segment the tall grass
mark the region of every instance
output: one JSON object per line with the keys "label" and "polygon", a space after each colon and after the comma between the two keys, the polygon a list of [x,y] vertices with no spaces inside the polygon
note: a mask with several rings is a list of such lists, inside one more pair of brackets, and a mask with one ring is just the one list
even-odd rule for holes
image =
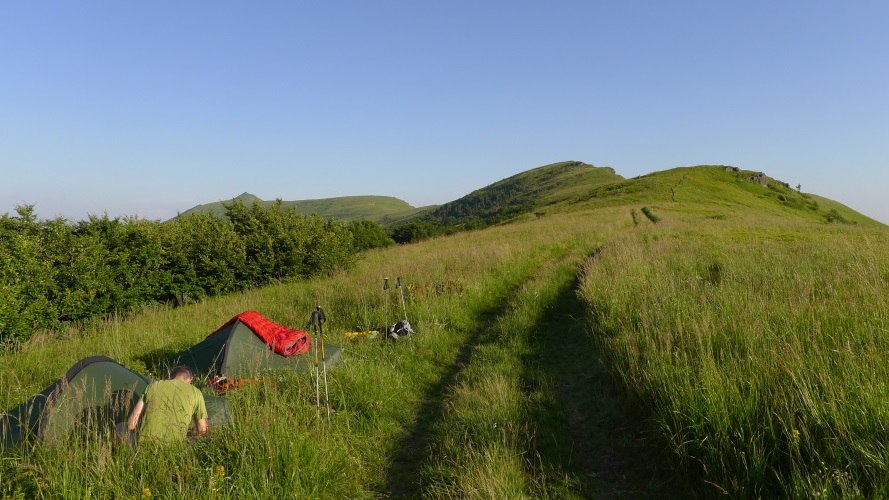
{"label": "tall grass", "polygon": [[584,491],[581,481],[562,489],[568,475],[560,464],[543,464],[536,443],[537,439],[546,440],[548,436],[541,436],[534,415],[537,408],[550,402],[554,396],[545,377],[528,373],[528,353],[541,347],[540,337],[557,334],[536,329],[542,316],[555,300],[561,288],[571,284],[582,260],[593,248],[575,240],[573,245],[552,248],[549,254],[520,285],[487,324],[476,325],[477,340],[467,354],[468,366],[459,375],[442,408],[443,418],[430,431],[430,444],[424,469],[424,480],[430,485],[429,490],[441,496],[448,496],[456,492],[489,498],[563,498]]}
{"label": "tall grass", "polygon": [[[534,291],[520,291],[533,275],[543,288],[547,276],[539,274],[555,256],[592,243],[593,228],[612,220],[607,213],[600,218],[563,215],[442,238],[419,244],[368,252],[352,271],[325,278],[270,286],[178,308],[152,306],[142,311],[63,332],[46,332],[19,352],[0,354],[0,407],[10,408],[48,385],[84,356],[104,354],[135,370],[158,377],[157,361],[197,342],[237,313],[251,308],[280,323],[302,328],[316,304],[326,310],[325,341],[343,347],[343,362],[329,368],[331,421],[316,418],[314,383],[310,375],[280,373],[264,378],[261,384],[228,391],[235,418],[230,426],[213,429],[208,437],[192,445],[158,454],[117,446],[106,436],[74,441],[61,448],[36,443],[23,450],[0,450],[0,496],[83,498],[91,496],[131,498],[148,495],[166,498],[322,497],[351,498],[401,494],[465,496],[481,490],[481,481],[488,477],[487,491],[505,491],[528,497],[539,491],[538,479],[526,460],[501,464],[490,458],[475,479],[466,477],[446,485],[425,471],[438,467],[424,452],[437,444],[435,431],[450,417],[430,411],[453,404],[448,394],[477,392],[462,386],[464,363],[483,371],[487,357],[462,358],[468,346],[478,341],[478,328],[508,308],[514,294],[532,298]],[[406,311],[417,333],[406,342],[346,341],[345,332],[379,327],[400,320]],[[471,437],[463,446],[492,458],[518,452],[512,436],[500,452],[486,439]],[[503,426],[496,432],[503,438],[526,423],[508,413],[495,419]],[[517,387],[514,359],[510,369],[483,385]],[[383,291],[383,278],[402,278],[403,288]],[[486,411],[501,411],[489,401],[472,420],[489,421]],[[527,404],[524,394],[514,393],[513,407]],[[535,300],[527,308],[546,307],[546,300]],[[582,260],[575,251],[575,269],[566,275],[571,276]],[[420,483],[410,477],[423,473]]]}
{"label": "tall grass", "polygon": [[[366,253],[351,271],[309,281],[283,283],[181,307],[153,306],[132,314],[37,336],[19,351],[0,353],[0,408],[11,408],[50,384],[81,358],[102,353],[139,372],[159,377],[157,361],[194,344],[235,315],[249,308],[288,326],[303,327],[317,304],[326,311],[325,341],[343,347],[342,362],[329,368],[331,421],[318,418],[311,374],[271,373],[259,383],[228,391],[234,422],[187,446],[158,454],[117,445],[108,435],[74,436],[63,448],[35,442],[22,449],[0,449],[0,497],[41,498],[266,498],[492,497],[499,498],[682,497],[678,482],[662,481],[661,471],[674,469],[656,454],[666,448],[700,496],[882,496],[889,490],[886,420],[887,339],[888,235],[882,229],[801,221],[785,224],[728,207],[709,210],[666,202],[656,206],[661,223],[634,225],[626,206],[581,213],[541,214],[536,219]],[[400,319],[406,312],[417,334],[403,341],[347,340],[346,332],[381,328]],[[612,393],[609,374],[629,397]],[[391,286],[399,276],[404,287],[382,290],[387,276]]]}
{"label": "tall grass", "polygon": [[677,224],[667,230],[653,229],[628,233],[609,242],[598,257],[585,265],[582,292],[589,309],[595,334],[626,386],[650,405],[650,411],[677,457],[718,491],[741,497],[778,494],[791,496],[884,495],[889,484],[889,454],[885,424],[889,415],[886,380],[889,375],[889,330],[885,308],[889,295],[887,233],[848,227],[807,232],[799,227],[700,229]]}

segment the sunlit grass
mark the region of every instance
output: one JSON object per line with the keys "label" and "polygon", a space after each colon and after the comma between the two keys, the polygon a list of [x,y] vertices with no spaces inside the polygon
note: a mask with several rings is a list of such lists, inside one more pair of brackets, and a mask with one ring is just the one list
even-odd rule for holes
{"label": "sunlit grass", "polygon": [[[11,407],[44,388],[82,357],[103,353],[131,369],[159,377],[155,362],[196,343],[240,311],[257,310],[273,321],[302,328],[316,304],[323,306],[329,321],[324,325],[325,341],[343,347],[343,362],[329,368],[331,422],[316,417],[314,383],[310,376],[284,373],[265,378],[262,383],[228,392],[235,419],[230,426],[211,430],[211,436],[192,446],[160,456],[113,446],[107,439],[89,439],[65,450],[36,444],[26,450],[3,450],[0,488],[5,495],[82,497],[89,495],[128,498],[146,493],[163,498],[323,497],[338,498],[371,496],[400,488],[392,457],[398,456],[432,398],[463,406],[462,398],[449,402],[448,393],[472,395],[479,414],[466,417],[477,424],[494,418],[502,426],[491,436],[470,437],[469,448],[479,450],[466,456],[491,472],[454,477],[445,496],[469,495],[472,490],[533,495],[535,479],[527,466],[527,442],[515,439],[509,430],[527,426],[520,411],[525,402],[516,378],[519,365],[515,359],[504,361],[507,371],[477,380],[458,377],[454,386],[440,386],[467,342],[471,340],[487,314],[498,309],[535,273],[542,284],[549,279],[538,274],[554,256],[591,242],[592,226],[611,223],[607,213],[599,218],[562,215],[368,253],[350,271],[306,282],[285,283],[177,308],[154,306],[128,316],[99,321],[68,332],[46,334],[19,352],[3,354],[0,372],[0,405]],[[417,333],[411,340],[387,344],[378,340],[346,341],[345,332],[378,327],[401,319],[406,312]],[[525,309],[546,307],[546,300],[534,300],[534,291],[522,291],[518,299]],[[497,342],[511,343],[496,324],[484,326]],[[478,396],[491,391],[503,391],[493,405]],[[472,359],[472,370],[486,370],[485,359]],[[510,463],[496,464],[504,454],[514,457]],[[391,281],[388,293],[382,287],[385,276]],[[436,492],[434,480],[421,486]],[[400,276],[404,288],[393,287]],[[490,412],[507,412],[493,418]],[[433,429],[438,421],[424,424]]]}
{"label": "sunlit grass", "polygon": [[[326,311],[325,342],[343,347],[342,362],[329,368],[331,420],[319,419],[311,374],[276,373],[228,394],[235,420],[192,445],[161,455],[114,445],[110,437],[76,438],[64,448],[33,444],[22,450],[0,450],[0,497],[42,498],[283,498],[468,497],[519,498],[583,498],[611,492],[579,464],[575,450],[584,448],[563,428],[571,419],[556,396],[560,366],[541,366],[540,349],[557,345],[559,332],[544,330],[579,281],[585,308],[555,322],[559,325],[585,324],[612,374],[649,419],[651,442],[668,449],[704,495],[722,491],[734,496],[881,496],[889,484],[887,416],[889,258],[886,231],[865,226],[826,224],[809,217],[789,220],[780,214],[750,214],[733,205],[686,205],[679,201],[650,203],[662,220],[634,225],[631,213],[643,204],[578,213],[544,213],[517,223],[366,253],[352,270],[309,281],[284,283],[176,308],[161,305],[60,332],[42,333],[19,351],[0,353],[0,408],[12,408],[58,379],[75,362],[89,355],[106,355],[136,371],[158,377],[157,361],[194,344],[241,311],[256,310],[275,322],[303,328],[315,305]],[[406,341],[346,340],[346,332],[383,328],[406,315],[418,333]],[[584,407],[601,403],[581,393]],[[571,367],[583,378],[583,363]]]}
{"label": "sunlit grass", "polygon": [[674,227],[668,231],[646,230],[615,239],[585,268],[583,289],[597,336],[626,385],[651,405],[651,412],[678,458],[722,490],[734,495],[756,495],[766,491],[813,495],[826,485],[833,496],[884,488],[889,476],[885,423],[889,413],[886,401],[889,362],[886,312],[888,255],[886,233],[854,228],[814,232],[795,227],[735,228],[729,231]]}

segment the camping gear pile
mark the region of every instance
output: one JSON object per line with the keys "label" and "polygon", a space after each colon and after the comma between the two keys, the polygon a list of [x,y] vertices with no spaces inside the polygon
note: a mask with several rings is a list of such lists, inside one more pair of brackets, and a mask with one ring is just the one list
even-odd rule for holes
{"label": "camping gear pile", "polygon": [[390,305],[389,304],[390,293],[389,278],[384,278],[383,291],[384,313],[384,327],[377,329],[371,329],[348,332],[344,333],[346,340],[373,339],[377,338],[382,334],[383,339],[388,343],[389,340],[396,340],[408,337],[415,333],[408,319],[403,289],[400,276],[396,281],[395,289],[399,290],[401,301],[403,315],[403,319],[395,323],[390,325],[389,320]]}
{"label": "camping gear pile", "polygon": [[384,278],[383,291],[384,315],[384,327],[376,329],[377,328],[347,332],[344,335],[347,340],[374,339],[380,337],[382,332],[382,337],[388,343],[390,339],[396,340],[408,337],[415,333],[408,319],[403,287],[402,286],[400,277],[397,277],[395,288],[399,290],[401,301],[403,315],[403,319],[396,322],[390,325],[389,320],[390,305],[389,304],[390,293],[389,278]]}

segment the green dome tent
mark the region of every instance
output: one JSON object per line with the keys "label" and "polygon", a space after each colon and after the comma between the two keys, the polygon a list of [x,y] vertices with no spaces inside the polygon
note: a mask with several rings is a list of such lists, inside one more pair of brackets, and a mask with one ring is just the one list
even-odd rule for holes
{"label": "green dome tent", "polygon": [[[152,379],[131,371],[113,360],[102,355],[83,359],[70,368],[62,378],[30,399],[0,416],[0,443],[4,447],[15,446],[32,437],[50,443],[60,442],[78,429],[87,433],[112,432],[117,422],[124,422]],[[211,427],[225,425],[231,421],[231,413],[227,400],[218,396],[204,395]]]}
{"label": "green dome tent", "polygon": [[[277,370],[308,371],[314,367],[314,354],[310,348],[310,337],[304,332],[287,328],[272,322],[254,311],[247,311],[234,317],[202,341],[170,358],[168,366],[182,365],[190,367],[197,376],[205,377],[209,380],[218,377],[233,379],[257,379],[263,372]],[[326,363],[337,363],[341,357],[340,347],[325,344]]]}

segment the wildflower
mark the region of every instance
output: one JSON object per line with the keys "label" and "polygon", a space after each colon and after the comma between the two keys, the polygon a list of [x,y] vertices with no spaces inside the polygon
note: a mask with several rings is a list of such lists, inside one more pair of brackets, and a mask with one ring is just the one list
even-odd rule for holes
{"label": "wildflower", "polygon": [[225,477],[225,473],[226,471],[225,466],[221,465],[217,465],[216,469],[215,470],[215,474],[217,478],[222,479]]}
{"label": "wildflower", "polygon": [[792,432],[792,437],[795,439],[799,439],[800,435],[800,431],[796,429],[793,429]]}
{"label": "wildflower", "polygon": [[150,488],[146,487],[142,489],[143,497],[146,498],[150,498],[152,495]]}

